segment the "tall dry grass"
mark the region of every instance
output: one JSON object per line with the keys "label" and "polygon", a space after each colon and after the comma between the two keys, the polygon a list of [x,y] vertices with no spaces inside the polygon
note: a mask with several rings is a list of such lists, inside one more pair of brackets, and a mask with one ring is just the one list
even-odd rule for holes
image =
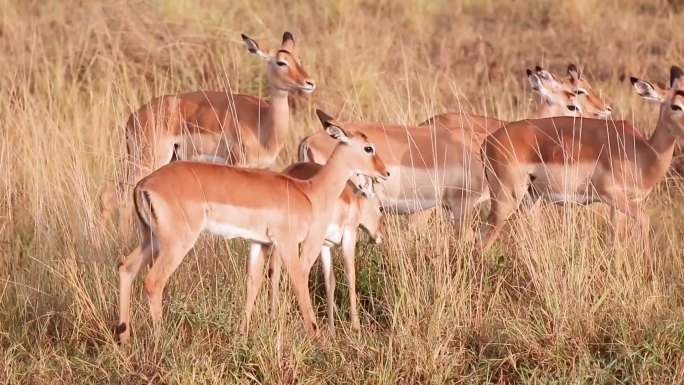
{"label": "tall dry grass", "polygon": [[[98,191],[106,181],[122,177],[122,129],[128,113],[156,95],[200,89],[225,89],[266,96],[262,63],[244,50],[239,33],[275,43],[285,29],[294,32],[304,65],[320,86],[311,97],[298,100],[290,138],[277,167],[293,161],[298,139],[319,128],[311,113],[317,106],[348,120],[416,123],[438,112],[461,110],[511,120],[524,117],[535,105],[524,76],[525,68],[540,64],[558,72],[574,61],[584,66],[586,75],[612,104],[615,118],[627,118],[650,132],[656,123],[656,107],[641,100],[619,78],[623,74],[664,81],[670,64],[683,64],[680,4],[675,1],[597,0],[509,2],[482,0],[409,2],[349,0],[304,3],[291,1],[95,1],[3,1],[0,6],[0,120],[0,383],[405,383],[684,383],[684,208],[681,179],[671,176],[655,190],[647,206],[653,217],[653,247],[659,265],[651,278],[643,272],[634,231],[627,234],[620,254],[613,256],[606,245],[607,211],[602,207],[547,209],[545,223],[525,223],[523,217],[485,257],[476,259],[439,216],[428,227],[407,233],[403,218],[387,218],[388,242],[379,247],[359,241],[357,262],[363,331],[351,331],[344,280],[339,283],[337,335],[318,342],[306,336],[288,290],[279,315],[269,316],[263,294],[258,301],[255,327],[249,337],[233,332],[243,309],[245,244],[204,237],[171,280],[166,293],[164,342],[154,350],[146,301],[138,284],[134,291],[134,333],[131,347],[117,348],[110,329],[117,318],[117,263],[134,245],[111,228],[104,250],[97,253],[90,242],[96,232]],[[320,322],[324,314],[320,276],[313,279],[312,288]]]}

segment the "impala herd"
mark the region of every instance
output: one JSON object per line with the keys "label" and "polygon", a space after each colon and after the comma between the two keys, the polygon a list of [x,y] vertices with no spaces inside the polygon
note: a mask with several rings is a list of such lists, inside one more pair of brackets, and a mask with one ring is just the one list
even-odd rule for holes
{"label": "impala herd", "polygon": [[[136,215],[141,242],[119,265],[119,320],[115,334],[122,344],[130,339],[130,305],[132,284],[143,265],[151,266],[144,280],[156,337],[161,333],[163,287],[202,233],[245,239],[250,243],[245,311],[239,330],[247,333],[255,300],[263,280],[266,255],[270,254],[271,310],[277,309],[281,265],[286,266],[307,332],[318,333],[308,287],[309,273],[320,255],[326,288],[328,323],[333,331],[334,281],[330,247],[341,246],[349,289],[352,327],[361,327],[356,304],[354,253],[359,226],[379,244],[382,240],[379,230],[382,213],[408,214],[410,223],[423,219],[434,207],[443,207],[456,228],[472,241],[479,253],[491,246],[508,218],[519,209],[538,212],[537,202],[588,204],[601,201],[611,206],[614,232],[619,229],[622,213],[634,218],[640,225],[646,260],[650,260],[648,217],[641,205],[655,184],[662,179],[671,162],[676,139],[684,134],[684,74],[679,67],[671,67],[669,88],[663,89],[637,78],[630,79],[640,96],[661,103],[658,124],[648,139],[627,121],[610,121],[611,107],[595,93],[575,65],[568,66],[567,77],[557,77],[539,66],[526,72],[533,90],[542,97],[541,110],[532,112],[529,119],[513,122],[460,113],[440,114],[416,126],[371,123],[340,123],[319,109],[315,111],[324,129],[301,140],[297,162],[280,172],[270,171],[289,133],[288,93],[292,91],[314,92],[315,86],[296,55],[293,35],[286,31],[279,48],[271,50],[242,34],[247,50],[266,61],[270,101],[247,95],[202,91],[158,97],[131,114],[125,132],[129,168],[126,181],[105,190],[101,197],[103,231],[115,210],[121,211],[120,228],[126,231],[132,211]],[[470,209],[488,200],[491,206],[488,218],[477,232],[465,220]]]}

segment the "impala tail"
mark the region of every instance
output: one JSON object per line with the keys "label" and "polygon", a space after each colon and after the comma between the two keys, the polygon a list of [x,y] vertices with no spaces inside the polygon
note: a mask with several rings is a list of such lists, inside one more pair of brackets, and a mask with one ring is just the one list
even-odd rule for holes
{"label": "impala tail", "polygon": [[156,216],[151,201],[149,192],[138,188],[134,189],[134,207],[138,220],[141,233],[149,234],[152,228],[152,223],[156,218]]}

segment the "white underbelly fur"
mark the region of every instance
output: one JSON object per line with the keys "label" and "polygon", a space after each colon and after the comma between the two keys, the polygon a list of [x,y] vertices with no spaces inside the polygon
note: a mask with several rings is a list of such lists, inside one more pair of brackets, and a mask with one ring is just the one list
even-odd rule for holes
{"label": "white underbelly fur", "polygon": [[325,239],[327,244],[340,245],[342,241],[343,233],[342,228],[336,224],[330,224],[327,229]]}
{"label": "white underbelly fur", "polygon": [[389,199],[382,199],[381,204],[383,212],[393,214],[410,214],[416,212],[418,212],[435,207],[438,203],[436,199],[422,200],[411,200]]}
{"label": "white underbelly fur", "polygon": [[231,225],[219,223],[209,220],[207,220],[203,230],[214,235],[225,237],[226,239],[240,238],[260,243],[271,243],[271,240],[267,238],[264,234],[258,234],[250,230],[244,229]]}

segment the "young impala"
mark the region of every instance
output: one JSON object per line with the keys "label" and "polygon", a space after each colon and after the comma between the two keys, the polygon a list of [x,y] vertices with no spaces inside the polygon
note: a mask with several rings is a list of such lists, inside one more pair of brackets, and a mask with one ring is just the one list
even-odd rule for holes
{"label": "young impala", "polygon": [[649,239],[649,217],[643,210],[642,204],[655,184],[663,177],[670,165],[677,137],[684,136],[684,75],[679,67],[673,66],[670,72],[670,90],[663,90],[636,78],[630,79],[641,97],[657,100],[662,104],[656,129],[648,140],[641,139],[615,122],[590,119],[555,118],[513,122],[488,137],[482,147],[491,197],[491,210],[486,223],[480,229],[480,244],[484,250],[490,247],[507,218],[518,208],[525,193],[556,203],[581,203],[603,202],[611,206],[613,221],[617,220],[617,212],[625,213],[639,222],[644,243],[646,260],[650,262]]}
{"label": "young impala", "polygon": [[[366,134],[376,146],[378,152],[387,165],[392,174],[388,181],[375,190],[385,212],[400,214],[414,214],[438,206],[444,207],[459,230],[463,228],[464,216],[471,208],[489,198],[479,148],[482,140],[474,130],[436,125],[430,128],[366,123],[356,123],[348,125]],[[335,143],[326,136],[316,133],[307,137],[300,143],[299,152],[300,161],[311,161],[324,164],[332,152]],[[535,88],[544,95],[550,95],[555,88],[547,87],[539,75],[530,71],[529,78]],[[572,105],[575,112],[580,110],[578,98],[575,94],[565,92],[558,94],[568,98],[567,105]],[[487,127],[494,127],[493,123]]]}
{"label": "young impala", "polygon": [[[201,233],[206,232],[230,238],[245,238],[251,243],[249,266],[248,293],[255,295],[263,274],[262,244],[273,244],[278,257],[285,266],[291,279],[306,329],[313,334],[318,330],[309,295],[308,274],[323,245],[328,227],[333,220],[335,204],[344,189],[351,174],[361,174],[376,179],[386,179],[389,175],[384,164],[365,135],[336,126],[322,111],[316,110],[327,131],[337,144],[329,161],[311,180],[300,180],[269,170],[239,167],[200,162],[173,162],[159,169],[140,181],[135,187],[133,195],[139,230],[142,240],[138,247],[124,259],[118,268],[120,283],[120,318],[116,332],[120,342],[128,341],[130,334],[130,306],[131,286],[141,266],[145,264],[153,264],[143,281],[157,338],[161,333],[162,307],[162,292],[170,276],[178,267]],[[251,309],[246,309],[241,329],[247,330],[249,326]],[[301,244],[301,259],[297,249]]]}
{"label": "young impala", "polygon": [[[352,327],[358,330],[360,326],[355,285],[355,250],[357,238],[357,230],[360,226],[377,244],[382,242],[379,228],[382,215],[378,207],[356,186],[348,180],[347,185],[333,207],[333,219],[327,230],[324,244],[320,252],[321,265],[323,270],[326,293],[328,321],[331,331],[334,331],[334,300],[335,280],[332,268],[332,261],[331,248],[335,246],[341,246],[343,255],[344,269],[348,286]],[[307,162],[293,163],[284,170],[283,174],[302,180],[310,179],[319,173],[323,166],[316,163]],[[271,310],[274,314],[278,306],[278,296],[281,266],[280,260],[274,257],[270,259],[269,275],[271,279]],[[252,310],[258,288],[254,291],[248,292],[246,308]],[[270,251],[271,245],[264,245],[262,256]],[[249,273],[261,274],[258,268],[264,261],[258,261],[256,270]]]}
{"label": "young impala", "polygon": [[[289,128],[288,92],[297,90],[309,93],[315,89],[315,84],[303,68],[295,52],[295,42],[292,34],[285,31],[280,49],[270,51],[263,45],[244,35],[241,36],[249,51],[266,61],[270,98],[269,102],[250,95],[233,94],[223,91],[199,91],[176,95],[167,95],[153,100],[130,115],[126,127],[126,144],[129,161],[127,180],[107,189],[101,196],[101,228],[104,229],[110,216],[119,207],[121,198],[128,201],[132,187],[143,177],[159,167],[170,162],[174,155],[180,160],[197,160],[231,164],[246,167],[266,168],[271,166],[285,143]],[[124,231],[129,224],[130,209],[121,210],[120,226]]]}

